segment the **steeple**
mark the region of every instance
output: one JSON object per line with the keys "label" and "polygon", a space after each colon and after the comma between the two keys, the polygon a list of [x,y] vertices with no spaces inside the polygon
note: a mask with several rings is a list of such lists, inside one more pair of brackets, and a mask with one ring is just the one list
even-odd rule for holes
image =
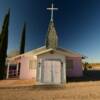
{"label": "steeple", "polygon": [[54,24],[54,19],[53,18],[54,14],[54,10],[58,10],[58,8],[54,8],[54,5],[52,3],[51,8],[48,8],[46,9],[51,11],[51,17],[50,22],[48,28],[46,40],[46,48],[51,48],[56,49],[58,45],[58,38],[56,30]]}

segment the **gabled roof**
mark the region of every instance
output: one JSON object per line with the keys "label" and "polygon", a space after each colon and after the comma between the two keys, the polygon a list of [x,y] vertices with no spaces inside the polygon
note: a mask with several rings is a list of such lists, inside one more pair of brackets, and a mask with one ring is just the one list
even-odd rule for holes
{"label": "gabled roof", "polygon": [[75,57],[82,57],[84,56],[80,54],[68,49],[59,48],[55,49],[50,48],[48,49],[44,46],[41,47],[33,50],[20,55],[18,55],[14,57],[10,58],[6,58],[9,59],[14,59],[18,57],[20,57],[25,55],[29,56],[27,55],[31,56],[32,55],[37,56],[51,51],[56,51],[54,52],[60,53],[66,56]]}
{"label": "gabled roof", "polygon": [[73,51],[69,49],[61,48],[57,48],[58,50],[69,53],[75,55],[77,55],[84,56],[82,55],[81,54],[76,52],[77,51]]}
{"label": "gabled roof", "polygon": [[18,55],[13,57],[9,57],[6,59],[12,59],[26,55],[33,55],[37,53],[38,52],[42,51],[46,49],[45,46],[43,46],[41,47],[36,49],[26,52],[23,54]]}
{"label": "gabled roof", "polygon": [[51,51],[53,51],[61,54],[66,56],[73,57],[82,57],[82,55],[78,53],[65,49],[61,48],[54,49],[50,48],[48,49],[44,48],[46,49],[42,51],[41,49],[41,51],[34,54],[35,55],[37,56],[42,54],[47,53]]}

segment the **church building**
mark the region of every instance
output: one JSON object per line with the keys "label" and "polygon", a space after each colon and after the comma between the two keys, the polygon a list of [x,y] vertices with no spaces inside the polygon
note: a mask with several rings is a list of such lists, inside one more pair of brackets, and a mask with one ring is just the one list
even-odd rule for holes
{"label": "church building", "polygon": [[82,55],[80,54],[67,49],[65,49],[58,47],[58,38],[54,23],[53,16],[54,10],[58,10],[56,7],[55,9],[53,3],[51,7],[52,8],[46,8],[51,11],[51,17],[50,22],[48,28],[47,34],[45,42],[45,46],[41,47],[31,51],[27,52],[23,54],[19,55],[9,58],[7,58],[7,74],[6,78],[9,79],[13,78],[24,79],[34,79],[37,83],[44,84],[61,84],[66,83],[67,79],[67,77],[80,77],[83,75],[82,64]]}

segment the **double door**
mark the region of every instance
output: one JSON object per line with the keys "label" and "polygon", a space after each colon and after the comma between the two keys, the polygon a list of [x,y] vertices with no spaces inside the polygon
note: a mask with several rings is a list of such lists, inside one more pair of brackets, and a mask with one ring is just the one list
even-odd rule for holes
{"label": "double door", "polygon": [[43,73],[43,82],[46,83],[57,84],[61,83],[61,62],[59,61],[53,60],[55,61],[51,60],[46,60],[45,62],[44,60]]}

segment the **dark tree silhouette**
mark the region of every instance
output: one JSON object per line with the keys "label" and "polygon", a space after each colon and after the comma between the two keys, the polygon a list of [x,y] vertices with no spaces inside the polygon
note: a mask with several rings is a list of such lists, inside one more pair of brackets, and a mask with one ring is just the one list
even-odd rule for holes
{"label": "dark tree silhouette", "polygon": [[6,15],[5,15],[3,24],[0,36],[0,80],[5,78],[6,74],[5,70],[6,68],[5,64],[7,55],[8,39],[8,34],[9,22],[10,12],[10,8],[8,12]]}
{"label": "dark tree silhouette", "polygon": [[20,47],[19,53],[22,54],[25,52],[25,40],[26,28],[26,24],[24,22],[24,26],[21,34]]}
{"label": "dark tree silhouette", "polygon": [[1,33],[0,35],[0,44],[1,42]]}

